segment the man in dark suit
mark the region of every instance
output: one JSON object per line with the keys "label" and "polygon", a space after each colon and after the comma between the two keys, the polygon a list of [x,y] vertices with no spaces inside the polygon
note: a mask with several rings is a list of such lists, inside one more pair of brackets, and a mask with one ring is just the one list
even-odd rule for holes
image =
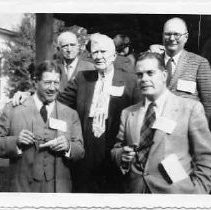
{"label": "man in dark suit", "polygon": [[136,65],[136,72],[141,93],[146,97],[141,102],[127,108],[122,111],[120,127],[117,137],[117,142],[111,152],[113,159],[125,177],[123,184],[126,193],[174,193],[179,194],[184,193],[193,194],[209,193],[211,186],[211,133],[210,133],[202,104],[198,101],[174,95],[166,87],[167,74],[164,64],[162,56],[156,53],[148,52],[141,55],[138,59]]}
{"label": "man in dark suit", "polygon": [[58,102],[56,99],[59,89],[61,74],[60,70],[53,62],[46,61],[37,66],[36,79],[36,91],[34,95],[27,98],[20,106],[14,107],[9,104],[4,110],[0,118],[0,157],[10,158],[10,190],[14,192],[72,192],[72,184],[70,168],[72,162],[84,157],[84,151],[82,133],[80,121],[76,111]]}
{"label": "man in dark suit", "polygon": [[[188,32],[187,27],[185,21],[179,18],[172,18],[167,21],[164,25],[163,32],[163,38],[164,52],[164,57],[165,63],[169,70],[169,77],[167,83],[168,88],[174,93],[181,96],[191,98],[198,100],[203,104],[208,121],[211,129],[211,70],[209,62],[204,58],[200,56],[193,53],[189,52],[184,49],[185,45],[188,40]],[[156,51],[160,48],[158,46],[152,47],[151,45],[151,51]]]}
{"label": "man in dark suit", "polygon": [[85,145],[85,157],[77,166],[77,175],[78,185],[75,187],[77,192],[116,192],[120,189],[115,185],[118,181],[115,177],[114,170],[110,158],[110,150],[114,144],[115,137],[118,131],[121,110],[134,103],[136,84],[136,77],[121,69],[114,69],[114,62],[116,57],[114,41],[105,35],[99,34],[94,34],[91,38],[91,53],[94,65],[96,70],[86,71],[79,72],[72,84],[70,81],[64,92],[59,95],[58,100],[63,103],[77,110],[81,121]]}
{"label": "man in dark suit", "polygon": [[69,80],[73,80],[77,74],[79,72],[78,71],[87,69],[94,68],[92,63],[85,61],[80,57],[79,53],[79,45],[77,37],[75,34],[69,31],[65,31],[67,32],[63,32],[58,36],[57,40],[59,56],[58,55],[57,62],[58,66],[61,68],[62,72],[61,76],[61,80],[60,91],[64,91],[63,90],[66,86]]}

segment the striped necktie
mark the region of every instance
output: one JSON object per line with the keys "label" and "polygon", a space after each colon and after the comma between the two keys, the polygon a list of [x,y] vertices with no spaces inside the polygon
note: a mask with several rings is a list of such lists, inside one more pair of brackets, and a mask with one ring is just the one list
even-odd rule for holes
{"label": "striped necktie", "polygon": [[167,80],[167,86],[169,86],[171,78],[172,78],[173,72],[172,62],[174,62],[174,60],[171,56],[166,64],[166,68],[168,73]]}
{"label": "striped necktie", "polygon": [[148,107],[147,111],[144,118],[143,123],[140,134],[141,139],[138,152],[136,156],[136,161],[135,165],[137,169],[143,171],[146,163],[151,146],[153,143],[154,129],[151,128],[155,121],[156,117],[154,108],[156,105],[153,101]]}

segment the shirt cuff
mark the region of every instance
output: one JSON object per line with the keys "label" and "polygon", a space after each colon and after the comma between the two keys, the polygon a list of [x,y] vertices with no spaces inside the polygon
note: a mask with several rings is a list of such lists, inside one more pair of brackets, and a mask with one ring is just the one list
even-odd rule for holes
{"label": "shirt cuff", "polygon": [[65,156],[66,158],[70,158],[71,156],[70,152],[71,154],[71,144],[70,142],[70,146],[68,151],[66,153],[65,151]]}
{"label": "shirt cuff", "polygon": [[16,150],[18,155],[22,155],[23,151],[17,146],[16,145]]}

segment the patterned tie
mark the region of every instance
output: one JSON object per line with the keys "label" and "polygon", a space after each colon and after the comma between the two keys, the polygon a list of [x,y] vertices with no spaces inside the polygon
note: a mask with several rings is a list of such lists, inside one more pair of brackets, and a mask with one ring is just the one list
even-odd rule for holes
{"label": "patterned tie", "polygon": [[47,121],[47,117],[48,115],[46,107],[47,103],[43,103],[43,105],[40,110],[40,113],[42,117],[44,122],[46,123]]}
{"label": "patterned tie", "polygon": [[154,107],[157,105],[153,102],[148,106],[148,108],[144,118],[143,123],[140,134],[141,136],[141,142],[139,146],[139,148],[136,154],[136,161],[135,165],[138,170],[143,171],[148,157],[149,151],[153,142],[154,130],[151,128],[156,118],[155,111]]}
{"label": "patterned tie", "polygon": [[174,62],[174,59],[173,58],[169,58],[168,62],[166,64],[166,68],[168,72],[167,81],[167,86],[169,86],[171,78],[172,78],[173,73],[172,62]]}

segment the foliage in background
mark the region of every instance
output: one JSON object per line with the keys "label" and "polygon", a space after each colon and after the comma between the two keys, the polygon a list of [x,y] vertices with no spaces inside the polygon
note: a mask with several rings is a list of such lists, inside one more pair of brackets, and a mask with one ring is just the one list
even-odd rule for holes
{"label": "foliage in background", "polygon": [[25,14],[23,18],[20,26],[16,32],[17,35],[13,42],[8,42],[8,50],[3,52],[3,56],[5,61],[3,70],[2,74],[9,77],[8,86],[9,97],[12,97],[17,90],[25,91],[33,87],[33,81],[31,77],[33,70],[33,65],[35,57],[35,14]]}
{"label": "foliage in background", "polygon": [[[5,61],[4,67],[2,73],[2,75],[9,77],[8,86],[9,97],[11,98],[17,90],[24,91],[34,88],[34,83],[33,79],[34,73],[35,67],[34,69],[35,53],[35,37],[36,15],[31,13],[25,13],[21,23],[16,32],[17,36],[14,42],[8,42],[8,50],[3,51],[3,57]],[[86,29],[75,25],[70,27],[65,27],[64,22],[56,19],[54,19],[53,28],[53,46],[55,54],[57,54],[57,38],[59,34],[63,31],[71,31],[76,34],[79,40],[81,51],[85,51],[85,46],[89,37]]]}

